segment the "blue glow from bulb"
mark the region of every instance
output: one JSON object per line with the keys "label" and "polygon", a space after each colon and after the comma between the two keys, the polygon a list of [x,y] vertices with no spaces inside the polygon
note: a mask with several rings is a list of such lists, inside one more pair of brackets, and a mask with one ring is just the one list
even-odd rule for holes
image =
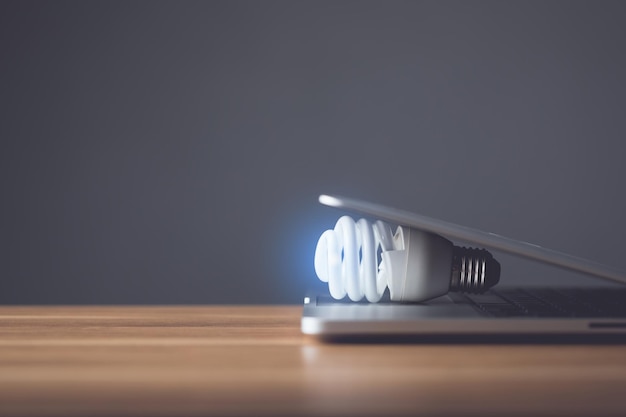
{"label": "blue glow from bulb", "polygon": [[280,219],[280,225],[274,225],[275,234],[272,239],[274,247],[272,257],[275,261],[274,265],[283,283],[283,287],[291,293],[294,300],[300,301],[307,291],[324,293],[328,291],[327,284],[320,281],[315,272],[314,265],[314,256],[318,239],[325,230],[333,228],[337,220],[342,214],[338,211],[321,206],[313,199],[306,207],[293,207],[289,214]]}

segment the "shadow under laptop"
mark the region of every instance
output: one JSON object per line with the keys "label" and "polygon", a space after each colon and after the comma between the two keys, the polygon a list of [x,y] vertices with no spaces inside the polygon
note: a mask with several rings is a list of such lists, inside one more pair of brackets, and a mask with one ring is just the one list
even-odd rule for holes
{"label": "shadow under laptop", "polygon": [[423,345],[446,344],[467,344],[478,345],[482,344],[495,345],[499,344],[508,345],[544,345],[561,344],[565,345],[574,344],[581,345],[626,344],[626,334],[577,334],[516,334],[512,335],[500,334],[442,335],[438,334],[406,335],[328,335],[317,337],[320,341],[333,344],[354,344],[358,345],[373,344],[379,345],[392,344],[419,344]]}

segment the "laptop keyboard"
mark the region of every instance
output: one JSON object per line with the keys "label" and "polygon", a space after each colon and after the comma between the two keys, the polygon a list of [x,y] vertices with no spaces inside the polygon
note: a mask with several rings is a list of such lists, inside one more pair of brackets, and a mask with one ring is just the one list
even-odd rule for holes
{"label": "laptop keyboard", "polygon": [[556,318],[569,317],[580,318],[585,317],[626,318],[626,289],[620,288],[514,288],[510,289],[493,289],[481,295],[464,294],[456,298],[457,302],[468,302],[474,305],[478,310],[495,317],[552,317]]}

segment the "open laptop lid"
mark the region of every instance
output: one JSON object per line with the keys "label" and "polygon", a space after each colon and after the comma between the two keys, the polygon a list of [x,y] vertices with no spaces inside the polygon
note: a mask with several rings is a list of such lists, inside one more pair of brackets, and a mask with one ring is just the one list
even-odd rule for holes
{"label": "open laptop lid", "polygon": [[567,269],[626,284],[626,272],[608,266],[529,243],[451,223],[410,212],[356,199],[321,194],[318,202],[327,206],[350,210],[391,222],[396,224],[410,227],[442,235],[451,239],[478,245],[485,248],[493,249]]}

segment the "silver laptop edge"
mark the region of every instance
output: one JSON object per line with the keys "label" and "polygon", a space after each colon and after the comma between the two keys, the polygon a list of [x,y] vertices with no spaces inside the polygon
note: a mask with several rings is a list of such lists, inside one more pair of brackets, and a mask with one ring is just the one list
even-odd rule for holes
{"label": "silver laptop edge", "polygon": [[305,298],[301,328],[304,334],[323,336],[382,335],[492,335],[543,334],[548,335],[569,334],[626,334],[626,318],[557,318],[535,317],[512,317],[508,318],[484,316],[468,304],[462,305],[443,302],[439,305],[367,304],[318,304],[317,297],[312,296]]}

